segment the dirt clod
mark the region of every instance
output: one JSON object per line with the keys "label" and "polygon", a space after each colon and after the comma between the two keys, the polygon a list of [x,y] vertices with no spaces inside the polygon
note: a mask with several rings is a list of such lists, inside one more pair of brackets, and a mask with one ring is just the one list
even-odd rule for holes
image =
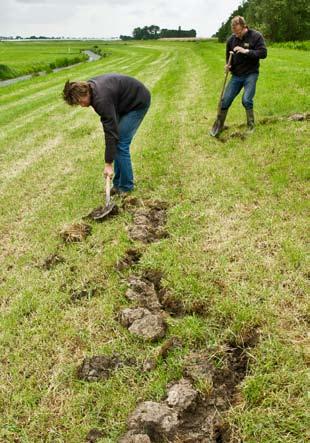
{"label": "dirt clod", "polygon": [[137,208],[134,212],[133,225],[128,228],[130,238],[135,241],[137,240],[146,243],[151,243],[169,236],[166,230],[165,232],[164,226],[166,223],[166,213],[168,205],[164,202],[148,200],[144,202],[144,206]]}
{"label": "dirt clod", "polygon": [[64,263],[65,261],[65,259],[61,256],[56,253],[49,255],[44,261],[42,268],[46,270],[50,270],[52,269],[59,264]]}
{"label": "dirt clod", "polygon": [[146,269],[143,274],[143,278],[153,284],[157,292],[159,292],[162,290],[162,286],[161,281],[163,277],[163,273],[160,271],[156,269]]}
{"label": "dirt clod", "polygon": [[144,308],[139,307],[137,308],[127,308],[121,311],[118,316],[120,322],[123,326],[128,328],[129,332],[142,338],[148,340],[154,341],[161,338],[165,335],[167,326],[164,320],[160,314],[152,314],[149,310]]}
{"label": "dirt clod", "polygon": [[106,380],[108,379],[114,370],[125,365],[130,362],[123,362],[116,356],[108,357],[110,356],[93,356],[95,357],[85,358],[81,365],[77,370],[77,375],[79,379],[91,382],[95,381]]}
{"label": "dirt clod", "polygon": [[140,319],[147,315],[149,315],[152,313],[147,309],[139,307],[138,307],[136,308],[126,308],[121,311],[118,315],[118,318],[122,326],[129,328],[135,321]]}
{"label": "dirt clod", "polygon": [[310,113],[295,113],[297,114],[293,114],[288,117],[288,120],[293,121],[299,121],[310,120]]}
{"label": "dirt clod", "polygon": [[101,438],[104,437],[104,433],[100,431],[97,429],[93,429],[87,434],[86,438],[86,442],[89,443],[94,443]]}
{"label": "dirt clod", "polygon": [[119,443],[151,443],[151,441],[147,434],[133,434],[130,432],[124,436],[124,437],[119,440]]}
{"label": "dirt clod", "polygon": [[90,225],[83,223],[75,223],[64,228],[60,233],[60,234],[62,238],[66,243],[79,242],[83,241],[85,239],[90,235],[92,231],[92,227]]}
{"label": "dirt clod", "polygon": [[155,314],[151,314],[145,316],[140,319],[136,320],[128,329],[131,333],[136,335],[144,339],[154,341],[163,337],[166,332],[167,326],[164,320],[161,315]]}
{"label": "dirt clod", "polygon": [[[128,421],[129,435],[143,433],[149,436],[151,443],[163,442],[176,443],[232,443],[232,433],[229,427],[225,422],[226,413],[238,399],[237,393],[239,385],[246,375],[249,356],[248,350],[257,344],[259,336],[256,328],[245,332],[237,340],[226,343],[216,350],[202,351],[196,351],[189,354],[184,362],[184,378],[168,387],[166,400],[160,403],[146,402],[139,405]],[[166,419],[171,424],[171,428],[165,429],[162,423]],[[198,393],[193,385],[198,382],[201,387]]]}
{"label": "dirt clod", "polygon": [[125,256],[117,262],[116,266],[117,270],[121,271],[125,269],[129,268],[133,266],[139,262],[142,256],[142,251],[137,249],[129,249],[125,252]]}
{"label": "dirt clod", "polygon": [[172,437],[175,433],[179,423],[178,419],[177,412],[167,406],[166,404],[147,401],[139,405],[134,412],[128,419],[128,426],[129,430],[138,433],[142,430],[148,435],[152,442],[162,442],[164,437]]}
{"label": "dirt clod", "polygon": [[92,210],[84,219],[87,219],[99,221],[107,219],[109,217],[111,217],[119,214],[119,209],[117,205],[114,205],[112,211],[104,217],[101,219],[97,217],[99,217],[105,212],[105,208],[104,206],[100,206]]}
{"label": "dirt clod", "polygon": [[175,297],[175,296],[168,292],[168,293],[163,294],[162,298],[161,299],[161,303],[166,312],[168,312],[171,316],[176,317],[183,316],[185,313],[185,307],[181,300]]}
{"label": "dirt clod", "polygon": [[128,281],[130,286],[125,295],[129,300],[137,303],[141,306],[147,308],[151,310],[157,310],[161,308],[161,304],[160,303],[153,283],[148,280],[144,279],[144,280],[140,278],[135,276],[131,276]]}
{"label": "dirt clod", "polygon": [[195,406],[196,398],[197,400],[198,393],[193,387],[190,380],[182,378],[179,382],[175,384],[169,389],[167,397],[166,402],[169,406],[175,409],[178,413],[186,411],[190,407]]}

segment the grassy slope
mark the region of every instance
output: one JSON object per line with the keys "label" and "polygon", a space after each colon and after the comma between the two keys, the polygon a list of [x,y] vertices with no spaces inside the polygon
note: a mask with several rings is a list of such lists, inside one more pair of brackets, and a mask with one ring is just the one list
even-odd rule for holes
{"label": "grassy slope", "polygon": [[7,41],[0,41],[0,65],[5,65],[8,69],[5,71],[0,69],[0,78],[3,79],[11,78],[48,69],[50,64],[56,62],[56,67],[65,66],[61,61],[66,58],[72,63],[76,63],[75,58],[81,56],[80,49],[89,49],[96,44],[106,51],[110,45],[94,41],[90,42],[74,41],[59,41],[55,42],[45,41],[19,41],[15,42]]}
{"label": "grassy slope", "polygon": [[[67,223],[78,220],[101,200],[102,136],[98,118],[90,109],[71,109],[63,105],[59,96],[68,73],[59,73],[5,88],[0,97],[0,156],[1,174],[0,189],[1,269],[0,286],[2,315],[1,384],[0,410],[2,423],[0,441],[29,443],[50,442],[79,443],[92,427],[107,431],[105,442],[115,442],[124,428],[127,416],[139,399],[161,399],[168,381],[181,374],[182,357],[194,346],[217,345],[232,337],[241,337],[254,326],[259,326],[262,334],[260,345],[254,350],[249,375],[243,382],[241,402],[231,410],[229,419],[238,428],[246,443],[306,442],[306,289],[307,273],[305,228],[306,220],[306,147],[309,136],[308,124],[283,121],[261,126],[244,141],[232,137],[225,145],[207,136],[214,119],[218,95],[222,82],[222,46],[214,43],[157,43],[140,45],[117,45],[113,58],[72,69],[69,77],[86,79],[101,72],[118,71],[139,77],[151,88],[153,95],[152,107],[133,145],[133,154],[137,183],[137,195],[167,200],[170,204],[168,226],[171,237],[147,248],[139,268],[155,267],[165,271],[165,284],[177,296],[190,301],[198,299],[207,304],[210,313],[206,319],[190,316],[170,322],[169,334],[183,337],[186,349],[172,353],[168,360],[151,373],[138,375],[133,368],[120,370],[106,383],[84,383],[76,380],[75,370],[85,356],[116,352],[145,359],[156,345],[145,345],[129,335],[115,320],[115,315],[126,303],[123,296],[125,288],[113,266],[129,245],[125,225],[131,218],[127,213],[105,224],[93,226],[93,234],[85,243],[67,247],[61,245],[57,233]],[[263,64],[256,101],[258,119],[267,116],[282,116],[309,108],[304,53],[281,49],[271,49],[269,57]],[[103,290],[95,298],[74,304],[70,300],[70,290],[82,287],[87,280]],[[67,261],[50,272],[38,267],[57,247]],[[229,125],[237,125],[245,119],[239,98],[228,116]]]}

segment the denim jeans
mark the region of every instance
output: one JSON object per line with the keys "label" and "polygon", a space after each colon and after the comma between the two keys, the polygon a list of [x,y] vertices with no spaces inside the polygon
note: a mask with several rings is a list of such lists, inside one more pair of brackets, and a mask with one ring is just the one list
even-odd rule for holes
{"label": "denim jeans", "polygon": [[121,117],[118,124],[119,134],[119,139],[116,156],[114,162],[114,174],[113,183],[114,187],[124,192],[132,191],[134,187],[133,172],[130,153],[130,145],[133,138],[144,117],[148,110],[149,106],[144,108],[132,111],[126,114]]}
{"label": "denim jeans", "polygon": [[240,93],[242,87],[244,87],[244,91],[242,99],[242,103],[245,109],[253,109],[253,100],[255,93],[256,88],[256,84],[258,77],[258,73],[250,73],[252,74],[244,75],[240,76],[232,75],[231,79],[227,86],[222,100],[221,109],[224,110],[228,109],[231,105],[236,96]]}

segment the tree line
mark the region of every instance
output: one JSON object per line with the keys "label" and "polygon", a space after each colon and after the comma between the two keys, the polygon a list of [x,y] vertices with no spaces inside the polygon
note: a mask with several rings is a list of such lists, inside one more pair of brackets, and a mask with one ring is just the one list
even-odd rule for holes
{"label": "tree line", "polygon": [[189,30],[182,30],[180,26],[177,30],[169,29],[162,29],[156,25],[152,25],[150,26],[138,27],[134,29],[131,36],[124,35],[120,35],[120,40],[149,40],[163,38],[189,38],[196,37],[196,30],[193,29]]}
{"label": "tree line", "polygon": [[232,13],[226,22],[223,22],[214,37],[217,37],[219,41],[224,42],[231,34],[231,30],[230,23],[232,18],[237,15],[245,17],[250,27],[259,30],[264,36],[268,40],[276,42],[295,41],[310,40],[310,0],[246,0],[236,9]]}

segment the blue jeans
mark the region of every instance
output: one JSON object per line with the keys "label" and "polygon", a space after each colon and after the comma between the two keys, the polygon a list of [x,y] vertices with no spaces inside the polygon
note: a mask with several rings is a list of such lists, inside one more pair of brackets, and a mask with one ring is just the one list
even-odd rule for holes
{"label": "blue jeans", "polygon": [[228,84],[223,97],[221,107],[222,110],[227,110],[231,105],[236,96],[240,93],[243,86],[244,88],[244,93],[242,99],[242,103],[245,109],[253,109],[253,99],[255,94],[256,88],[256,84],[258,77],[258,73],[251,73],[253,74],[244,75],[240,76],[232,75],[230,82]]}
{"label": "blue jeans", "polygon": [[134,186],[133,176],[133,172],[130,153],[130,145],[133,138],[144,117],[148,110],[149,105],[144,108],[132,111],[126,114],[121,117],[118,124],[119,134],[119,139],[116,156],[114,162],[114,171],[113,186],[121,191],[126,192],[133,190]]}

